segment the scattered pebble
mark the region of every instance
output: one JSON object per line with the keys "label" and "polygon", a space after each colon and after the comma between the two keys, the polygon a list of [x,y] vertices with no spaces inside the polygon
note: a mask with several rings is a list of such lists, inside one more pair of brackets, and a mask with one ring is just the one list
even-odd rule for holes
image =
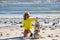
{"label": "scattered pebble", "polygon": [[16,29],[18,29],[17,27]]}
{"label": "scattered pebble", "polygon": [[42,28],[41,26],[40,28]]}
{"label": "scattered pebble", "polygon": [[48,27],[51,28],[53,27]]}
{"label": "scattered pebble", "polygon": [[22,22],[19,22],[19,24],[22,24]]}
{"label": "scattered pebble", "polygon": [[42,37],[40,34],[40,38],[44,38],[46,37]]}
{"label": "scattered pebble", "polygon": [[55,27],[57,27],[56,25]]}
{"label": "scattered pebble", "polygon": [[8,35],[9,35],[9,33],[5,34]]}
{"label": "scattered pebble", "polygon": [[38,30],[33,31],[36,33],[37,33],[40,31]]}
{"label": "scattered pebble", "polygon": [[52,33],[51,35],[53,35]]}
{"label": "scattered pebble", "polygon": [[42,30],[45,30],[45,28],[42,28]]}
{"label": "scattered pebble", "polygon": [[0,31],[0,37],[4,36],[3,35],[2,31],[1,33]]}
{"label": "scattered pebble", "polygon": [[54,40],[58,40],[56,39],[51,39]]}
{"label": "scattered pebble", "polygon": [[10,31],[14,31],[14,29],[10,29]]}
{"label": "scattered pebble", "polygon": [[44,27],[47,28],[47,26]]}
{"label": "scattered pebble", "polygon": [[20,32],[23,34],[24,34],[24,32]]}
{"label": "scattered pebble", "polygon": [[9,33],[7,33],[6,36],[9,37]]}
{"label": "scattered pebble", "polygon": [[44,33],[46,32],[41,32]]}
{"label": "scattered pebble", "polygon": [[51,35],[49,35],[47,36],[52,38],[54,36]]}
{"label": "scattered pebble", "polygon": [[51,28],[51,30],[55,30],[55,28]]}
{"label": "scattered pebble", "polygon": [[57,34],[56,37],[59,37]]}
{"label": "scattered pebble", "polygon": [[51,37],[49,34],[48,37]]}

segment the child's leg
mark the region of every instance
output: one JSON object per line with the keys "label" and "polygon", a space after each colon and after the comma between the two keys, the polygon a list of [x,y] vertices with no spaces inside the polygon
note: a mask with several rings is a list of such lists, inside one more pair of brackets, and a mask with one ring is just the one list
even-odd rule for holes
{"label": "child's leg", "polygon": [[30,33],[30,37],[32,37],[33,33],[29,30],[28,29],[28,33]]}
{"label": "child's leg", "polygon": [[29,29],[28,32],[28,33],[32,33]]}
{"label": "child's leg", "polygon": [[24,30],[24,37],[27,37],[28,31],[29,30]]}

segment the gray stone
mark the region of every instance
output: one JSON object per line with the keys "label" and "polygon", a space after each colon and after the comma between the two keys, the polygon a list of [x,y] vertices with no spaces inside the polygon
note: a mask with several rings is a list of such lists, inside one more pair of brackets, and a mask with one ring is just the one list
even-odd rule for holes
{"label": "gray stone", "polygon": [[51,35],[49,35],[47,36],[52,38],[54,36]]}
{"label": "gray stone", "polygon": [[59,37],[57,34],[56,37]]}
{"label": "gray stone", "polygon": [[45,30],[45,28],[42,28],[42,30]]}
{"label": "gray stone", "polygon": [[4,35],[2,34],[4,33],[0,32],[0,37]]}
{"label": "gray stone", "polygon": [[51,30],[55,30],[55,28],[51,28]]}
{"label": "gray stone", "polygon": [[10,29],[10,31],[14,31],[14,29]]}
{"label": "gray stone", "polygon": [[44,33],[46,32],[41,32]]}
{"label": "gray stone", "polygon": [[56,39],[51,39],[54,40],[58,40]]}

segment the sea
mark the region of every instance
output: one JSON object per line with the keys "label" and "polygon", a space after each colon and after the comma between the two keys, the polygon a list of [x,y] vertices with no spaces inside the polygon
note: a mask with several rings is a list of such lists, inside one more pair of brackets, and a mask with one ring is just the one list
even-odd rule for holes
{"label": "sea", "polygon": [[23,17],[23,16],[26,11],[30,12],[30,16],[33,17],[47,16],[60,16],[60,1],[58,0],[0,0],[0,17],[2,17],[9,16],[7,17],[11,16],[14,16]]}

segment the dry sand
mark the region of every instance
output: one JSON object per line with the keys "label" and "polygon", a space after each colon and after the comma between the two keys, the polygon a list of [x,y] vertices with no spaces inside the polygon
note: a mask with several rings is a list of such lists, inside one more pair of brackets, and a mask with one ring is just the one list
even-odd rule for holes
{"label": "dry sand", "polygon": [[[58,27],[53,26],[51,27],[47,26],[49,27],[40,27],[40,31],[39,35],[40,33],[40,38],[37,40],[60,40],[60,28]],[[0,27],[0,39],[10,38],[14,37],[12,38],[17,37],[22,37],[23,35],[23,28],[14,26],[10,26],[12,27]],[[33,30],[32,33],[34,30],[34,26],[32,30]]]}

